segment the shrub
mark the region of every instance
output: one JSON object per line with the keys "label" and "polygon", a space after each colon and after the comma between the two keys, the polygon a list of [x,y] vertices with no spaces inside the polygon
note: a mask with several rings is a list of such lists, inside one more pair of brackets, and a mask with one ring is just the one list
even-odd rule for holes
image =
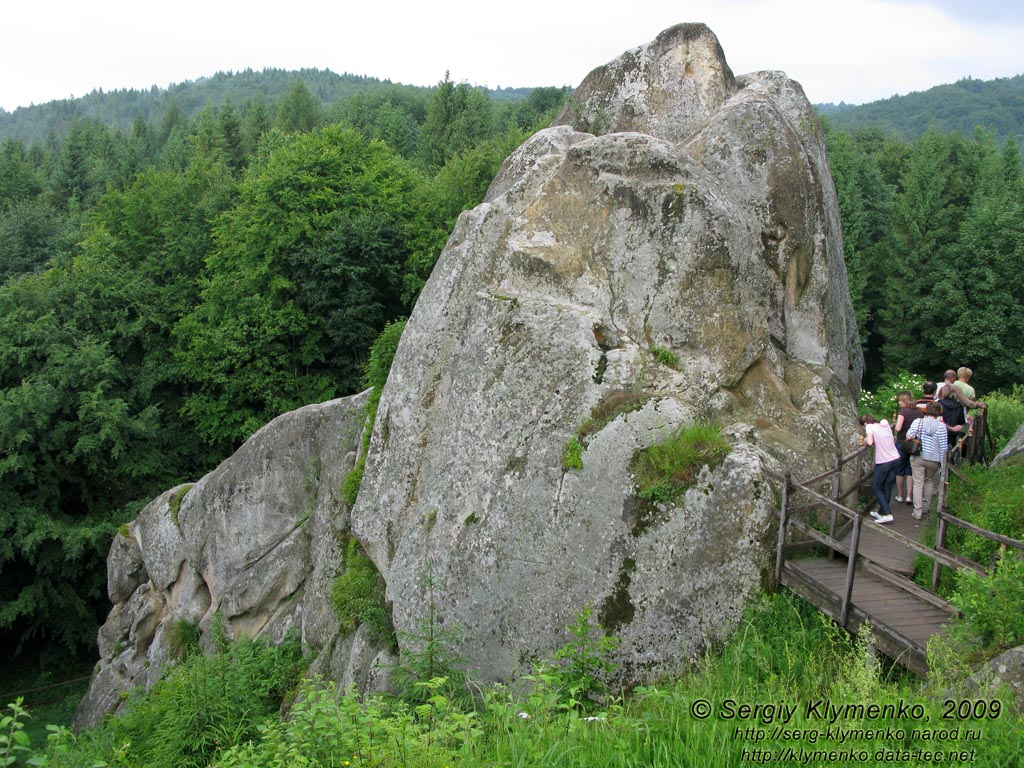
{"label": "shrub", "polygon": [[997,452],[1002,450],[1024,422],[1024,387],[1017,385],[1009,395],[997,392],[986,395],[982,398],[988,405],[987,414],[987,422],[989,431],[994,441]]}
{"label": "shrub", "polygon": [[694,483],[702,467],[706,465],[713,468],[721,464],[730,449],[730,444],[721,436],[721,428],[715,425],[699,424],[679,430],[675,436],[637,452],[632,459],[631,466],[637,487],[637,496],[644,500],[664,503],[676,500]]}
{"label": "shrub", "polygon": [[168,633],[169,650],[171,657],[177,659],[190,657],[200,650],[201,630],[198,624],[184,619],[179,619],[172,624]]}
{"label": "shrub", "polygon": [[672,350],[667,347],[658,345],[652,345],[650,349],[654,357],[662,364],[675,370],[679,370],[680,362],[678,357]]}
{"label": "shrub", "polygon": [[602,634],[595,636],[591,622],[592,606],[587,606],[577,616],[576,622],[566,628],[571,636],[571,640],[555,652],[555,661],[560,665],[558,669],[561,686],[570,703],[575,706],[584,706],[599,703],[608,692],[609,680],[619,667],[610,657],[619,646],[619,638]]}
{"label": "shrub", "polygon": [[196,654],[174,667],[147,693],[131,700],[123,716],[112,720],[103,728],[114,735],[110,742],[121,746],[118,764],[143,765],[149,768],[176,768],[208,765],[220,751],[258,736],[258,730],[265,718],[277,712],[287,692],[295,688],[305,669],[299,642],[295,637],[277,647],[262,641],[245,639],[232,643],[219,634],[217,653],[210,655]]}
{"label": "shrub", "polygon": [[[964,466],[959,469],[964,479],[953,478],[950,485],[948,505],[951,512],[983,528],[1017,539],[1024,539],[1024,461],[1011,461],[995,467]],[[956,525],[948,529],[947,546],[969,558],[985,565],[989,564],[999,545],[995,542],[968,532]]]}
{"label": "shrub", "polygon": [[1013,551],[1002,556],[992,576],[983,576],[972,570],[963,570],[958,574],[957,589],[951,600],[962,612],[962,619],[948,628],[949,637],[966,658],[989,657],[997,653],[1024,643],[1024,559],[1019,552]]}
{"label": "shrub", "polygon": [[884,419],[892,421],[899,409],[897,398],[899,392],[905,390],[910,391],[916,398],[921,396],[926,378],[920,375],[903,372],[891,381],[873,390],[861,390],[858,400],[858,408],[861,415],[870,413],[876,416],[879,420]]}
{"label": "shrub", "polygon": [[371,634],[375,639],[394,645],[394,632],[385,599],[385,583],[377,568],[361,549],[355,537],[350,537],[347,544],[344,569],[335,579],[333,587],[333,600],[342,633],[353,633],[363,622],[369,626]]}

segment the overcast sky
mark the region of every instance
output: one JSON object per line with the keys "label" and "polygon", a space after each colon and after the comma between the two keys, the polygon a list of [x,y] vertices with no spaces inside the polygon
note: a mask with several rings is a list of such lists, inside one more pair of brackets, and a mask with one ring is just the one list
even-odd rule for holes
{"label": "overcast sky", "polygon": [[590,0],[585,3],[544,1],[428,0],[293,0],[268,4],[260,0],[179,0],[167,4],[120,0],[24,0],[6,5],[0,27],[0,108],[8,109],[86,94],[95,89],[164,87],[224,71],[315,68],[365,75],[414,85],[434,85],[449,70],[453,80],[488,86],[575,86],[591,69],[650,39],[677,22],[705,22],[717,34],[734,74],[774,68],[801,82],[811,102],[861,103],[971,77],[985,80],[1024,73],[1024,3],[1014,0]]}

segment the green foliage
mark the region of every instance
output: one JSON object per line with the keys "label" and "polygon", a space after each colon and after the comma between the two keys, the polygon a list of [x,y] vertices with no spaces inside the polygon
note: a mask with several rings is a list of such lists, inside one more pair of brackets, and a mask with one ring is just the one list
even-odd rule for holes
{"label": "green foliage", "polygon": [[678,499],[695,481],[702,467],[707,466],[713,469],[720,465],[730,450],[730,444],[722,436],[720,426],[705,424],[698,424],[680,429],[677,434],[636,453],[632,459],[631,466],[637,489],[637,496],[641,499],[653,502],[667,503]]}
{"label": "green foliage", "polygon": [[925,378],[921,375],[904,372],[892,379],[882,383],[874,390],[862,389],[858,398],[858,409],[860,414],[872,414],[880,420],[887,419],[892,425],[900,407],[897,400],[899,392],[906,390],[912,393],[916,399],[922,395]]}
{"label": "green foliage", "polygon": [[342,497],[345,503],[350,507],[354,505],[357,499],[365,469],[365,457],[360,457],[355,466],[345,477],[342,484]]}
{"label": "green foliage", "polygon": [[[441,766],[556,765],[560,768],[592,768],[596,766],[721,766],[733,768],[750,764],[751,741],[736,737],[737,718],[724,716],[726,703],[796,705],[783,726],[798,734],[785,742],[798,753],[839,750],[866,751],[868,767],[893,765],[884,755],[896,751],[977,749],[977,765],[1013,765],[1024,746],[1019,720],[1006,701],[991,698],[993,716],[960,722],[957,735],[944,736],[941,742],[919,731],[942,726],[945,691],[934,692],[906,678],[887,679],[870,649],[868,636],[856,641],[807,604],[785,593],[764,597],[748,609],[737,633],[714,654],[703,655],[675,681],[637,689],[625,698],[608,696],[584,709],[561,692],[562,671],[538,664],[521,686],[484,686],[473,703],[446,694],[444,677],[423,681],[418,705],[385,697],[362,697],[319,680],[304,681],[287,716],[266,718],[253,738],[218,752],[213,764],[225,768],[281,768],[295,766]],[[843,741],[827,736],[822,720],[808,715],[807,704],[824,701],[837,707],[872,705],[891,708],[894,715],[881,718],[846,715],[828,727],[843,730]],[[770,723],[751,719],[750,728],[773,728],[783,723],[779,709]],[[106,751],[90,753],[111,763],[116,749],[112,743]],[[899,739],[878,736],[886,727],[905,732]],[[711,708],[705,720],[694,715],[706,703]],[[54,765],[92,765],[83,759]],[[975,740],[963,734],[968,727],[977,731]],[[121,756],[138,759],[131,751]]]}
{"label": "green foliage", "polygon": [[349,537],[343,567],[335,578],[333,586],[333,601],[341,632],[348,634],[354,632],[360,625],[365,623],[376,640],[394,645],[394,631],[385,598],[385,583],[375,565],[365,554],[354,537]]}
{"label": "green foliage", "polygon": [[559,686],[573,706],[593,706],[603,702],[609,691],[609,682],[619,668],[612,656],[620,644],[619,637],[605,635],[592,625],[593,608],[589,605],[577,614],[577,620],[567,628],[572,639],[557,650],[554,657],[559,675]]}
{"label": "green foliage", "polygon": [[986,413],[988,430],[994,441],[997,452],[1002,450],[1024,422],[1024,385],[1015,385],[1009,394],[998,392],[988,393],[983,397],[988,407]]}
{"label": "green foliage", "polygon": [[171,624],[168,634],[168,645],[170,656],[176,659],[187,658],[200,652],[201,630],[198,624],[184,619],[179,619]]}
{"label": "green foliage", "polygon": [[987,657],[1024,643],[1024,557],[1015,549],[1001,557],[993,575],[983,576],[972,570],[963,570],[958,574],[956,591],[951,600],[963,612],[963,618],[948,631],[951,639],[966,658]]}
{"label": "green foliage", "polygon": [[0,715],[0,768],[5,768],[18,762],[20,756],[25,756],[31,752],[31,741],[25,730],[25,722],[30,716],[23,706],[24,701],[21,697],[15,701],[8,704],[6,708],[9,713]]}
{"label": "green foliage", "polygon": [[134,764],[155,768],[180,768],[184,766],[206,766],[222,750],[255,737],[263,719],[277,711],[286,693],[296,686],[304,668],[299,641],[294,640],[279,646],[248,640],[232,643],[220,641],[218,651],[211,655],[195,654],[174,667],[146,694],[131,701],[124,715],[111,721],[105,727],[110,729],[117,744],[125,744]]}
{"label": "green foliage", "polygon": [[1024,105],[1024,75],[983,81],[968,77],[951,84],[937,85],[928,89],[859,105],[818,105],[818,110],[828,115],[836,127],[850,132],[866,126],[884,126],[903,141],[913,141],[930,129],[968,134],[980,125],[992,130],[1002,140],[1024,140],[1024,132],[1021,128],[1020,113]]}
{"label": "green foliage", "polygon": [[172,495],[168,503],[172,519],[176,525],[180,525],[179,518],[180,509],[184,498],[194,485],[191,483],[180,486]]}
{"label": "green foliage", "polygon": [[444,627],[437,608],[436,593],[437,585],[433,576],[432,566],[428,566],[428,570],[421,576],[419,585],[424,594],[426,610],[414,632],[400,631],[401,661],[393,670],[393,679],[403,700],[419,705],[426,703],[430,697],[441,690],[449,697],[465,697],[468,693],[464,659],[455,650],[462,640],[461,627]]}
{"label": "green foliage", "polygon": [[189,397],[185,409],[210,440],[241,440],[277,413],[357,389],[368,346],[401,308],[402,274],[419,193],[419,179],[407,165],[383,144],[368,141],[355,131],[335,126],[310,134],[292,134],[283,138],[249,173],[242,185],[240,203],[220,220],[215,232],[217,247],[207,262],[210,273],[199,306],[178,325],[184,371],[197,383],[198,391]]}
{"label": "green foliage", "polygon": [[572,469],[579,470],[583,470],[583,461],[582,456],[584,448],[578,437],[574,436],[570,438],[564,450],[562,459],[563,469],[568,470]]}
{"label": "green foliage", "polygon": [[656,345],[652,345],[650,349],[655,358],[665,366],[678,370],[680,364],[678,356],[672,350],[667,347]]}
{"label": "green foliage", "polygon": [[[953,513],[980,527],[1020,540],[1024,540],[1024,461],[1015,460],[993,467],[980,465],[960,467],[964,480],[953,478],[949,487],[948,506]],[[996,553],[999,544],[952,525],[947,532],[947,546],[975,561],[987,566]]]}
{"label": "green foliage", "polygon": [[406,319],[399,319],[388,323],[371,345],[369,356],[363,371],[363,385],[373,389],[366,403],[364,425],[362,436],[362,451],[354,467],[345,477],[342,488],[343,499],[350,507],[355,504],[365,471],[366,455],[368,450],[383,389],[386,383],[400,339],[406,325]]}

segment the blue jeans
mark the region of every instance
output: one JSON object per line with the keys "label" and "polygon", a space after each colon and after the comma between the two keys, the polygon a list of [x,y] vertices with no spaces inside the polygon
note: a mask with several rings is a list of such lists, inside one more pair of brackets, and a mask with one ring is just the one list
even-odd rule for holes
{"label": "blue jeans", "polygon": [[874,469],[872,489],[875,496],[879,503],[879,512],[882,516],[891,514],[889,503],[895,483],[900,459],[875,465]]}

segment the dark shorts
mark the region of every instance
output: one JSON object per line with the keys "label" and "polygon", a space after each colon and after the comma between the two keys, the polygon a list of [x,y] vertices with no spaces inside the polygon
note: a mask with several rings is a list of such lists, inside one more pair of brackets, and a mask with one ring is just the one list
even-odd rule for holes
{"label": "dark shorts", "polygon": [[895,442],[900,457],[898,460],[896,472],[897,476],[912,476],[912,470],[910,462],[910,456],[904,452],[902,445],[902,441],[900,440]]}

